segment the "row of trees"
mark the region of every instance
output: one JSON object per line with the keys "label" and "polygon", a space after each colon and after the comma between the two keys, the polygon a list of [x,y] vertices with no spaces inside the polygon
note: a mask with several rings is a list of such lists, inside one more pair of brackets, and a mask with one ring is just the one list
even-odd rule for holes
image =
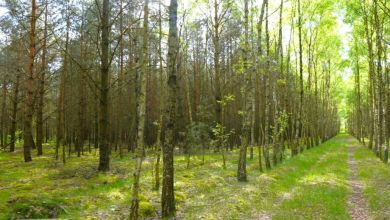
{"label": "row of trees", "polygon": [[354,89],[351,93],[350,103],[353,107],[350,111],[348,123],[350,132],[363,143],[367,143],[368,147],[374,151],[385,163],[388,163],[388,153],[390,124],[388,123],[390,119],[389,108],[390,110],[389,89],[390,82],[389,75],[388,49],[389,42],[390,30],[386,25],[389,20],[390,6],[387,1],[375,0],[370,1],[366,0],[352,1],[347,3],[349,21],[353,27],[350,52],[351,56],[351,64],[354,75]]}
{"label": "row of trees", "polygon": [[337,34],[337,20],[333,12],[340,4],[331,0],[312,1],[300,0],[277,2],[265,0],[260,3],[251,1],[212,0],[182,4],[179,13],[177,1],[171,0],[169,8],[162,2],[112,0],[90,1],[37,0],[25,1],[6,0],[8,14],[2,18],[6,37],[2,42],[1,53],[2,70],[1,147],[14,152],[19,137],[23,143],[25,162],[32,161],[32,149],[37,149],[37,156],[54,150],[54,157],[66,164],[66,158],[74,153],[79,157],[95,148],[99,149],[99,171],[109,171],[111,153],[117,153],[122,157],[131,152],[136,161],[132,199],[131,219],[138,219],[138,197],[143,157],[152,155],[155,159],[155,189],[160,189],[160,171],[161,149],[163,161],[162,216],[174,215],[174,153],[194,154],[200,152],[215,152],[221,155],[222,168],[226,167],[226,152],[238,150],[237,180],[247,181],[246,159],[254,159],[257,148],[258,170],[269,169],[279,163],[288,155],[294,156],[306,149],[313,147],[337,134],[340,126],[336,97],[341,43]]}

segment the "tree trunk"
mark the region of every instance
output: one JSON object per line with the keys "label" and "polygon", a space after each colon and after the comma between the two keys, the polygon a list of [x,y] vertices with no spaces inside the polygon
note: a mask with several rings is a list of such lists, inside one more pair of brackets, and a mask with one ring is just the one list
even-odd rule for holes
{"label": "tree trunk", "polygon": [[301,152],[300,140],[302,137],[303,125],[302,121],[303,121],[302,115],[303,113],[304,95],[303,74],[303,54],[302,33],[302,21],[301,6],[301,2],[302,1],[298,0],[298,22],[299,52],[299,73],[300,91],[299,106],[297,122],[296,129],[296,138],[295,136],[297,143],[297,152]]}
{"label": "tree trunk", "polygon": [[109,124],[108,119],[108,108],[109,78],[109,38],[110,26],[109,22],[110,10],[110,0],[103,0],[103,6],[101,20],[101,67],[100,90],[100,102],[99,106],[100,110],[100,117],[99,130],[100,134],[99,149],[99,163],[98,170],[105,172],[109,170],[110,162],[110,156],[109,135],[108,128]]}
{"label": "tree trunk", "polygon": [[124,90],[123,86],[124,87],[123,83],[125,79],[124,62],[124,41],[123,36],[124,32],[123,21],[124,16],[123,13],[124,13],[123,8],[123,0],[120,0],[120,26],[119,28],[121,36],[120,37],[120,59],[119,63],[120,67],[120,72],[118,78],[118,87],[119,91],[118,93],[119,99],[119,103],[117,107],[117,134],[117,139],[119,143],[119,154],[122,159],[123,155],[123,145],[125,137],[124,133],[125,133],[126,129],[125,128],[126,124],[125,119],[125,95],[123,94]]}
{"label": "tree trunk", "polygon": [[[261,121],[260,120],[260,110],[261,108],[263,113],[262,116],[265,116],[265,108],[262,108],[264,103],[265,102],[261,103],[260,100],[261,95],[260,94],[260,87],[258,84],[262,81],[263,81],[263,85],[265,85],[265,80],[262,80],[260,78],[262,65],[261,65],[263,53],[262,44],[262,29],[265,9],[267,1],[268,0],[264,0],[262,4],[260,18],[259,17],[259,22],[257,26],[258,30],[258,38],[257,42],[258,46],[257,56],[256,77],[256,83],[258,90],[257,88],[256,94],[258,97],[258,102],[260,102],[256,105],[258,109],[257,119],[259,122],[258,128],[259,138],[259,145],[261,145],[258,149],[258,161],[259,169],[262,173],[263,169],[262,164],[262,151],[264,151],[265,136],[264,127],[265,123],[265,119]],[[264,91],[262,98],[263,96],[262,100],[265,100],[265,93]],[[265,89],[265,86],[263,86],[263,89]],[[263,74],[263,79],[264,79],[264,75]]]}
{"label": "tree trunk", "polygon": [[383,134],[383,121],[384,117],[383,110],[383,99],[384,95],[383,93],[382,60],[382,33],[381,28],[382,22],[379,17],[378,10],[378,0],[374,0],[374,17],[375,25],[376,37],[377,61],[377,85],[378,83],[377,92],[377,98],[378,102],[377,106],[378,116],[377,123],[378,121],[377,140],[377,152],[378,156],[382,159],[382,154]]}
{"label": "tree trunk", "polygon": [[[384,143],[385,145],[383,158],[383,162],[386,164],[388,163],[388,159],[389,155],[388,156],[389,146],[389,125],[388,127],[389,119],[389,106],[390,102],[389,97],[389,67],[385,65],[385,75],[384,79],[385,85],[384,89],[385,93],[384,95],[385,101],[384,106],[385,104],[384,123]],[[387,46],[385,46],[384,49],[384,60],[387,61]]]}
{"label": "tree trunk", "polygon": [[[77,151],[77,156],[80,157],[82,152],[84,151],[85,131],[85,126],[86,98],[85,83],[87,79],[86,79],[85,75],[87,74],[85,71],[84,67],[84,63],[86,58],[84,38],[84,34],[82,31],[80,34],[80,56],[82,59],[80,62],[81,67],[78,74],[78,81],[79,81],[77,86],[78,94],[78,101],[77,128],[77,132],[75,144],[75,147]],[[81,29],[84,29],[84,17],[82,17],[82,20]]]}
{"label": "tree trunk", "polygon": [[248,139],[249,134],[252,138],[251,132],[251,128],[250,124],[251,120],[252,108],[250,101],[252,101],[251,96],[251,91],[252,92],[250,87],[251,83],[251,73],[247,70],[249,70],[249,59],[248,57],[250,52],[249,49],[249,4],[248,0],[244,0],[244,18],[245,36],[244,55],[243,60],[244,68],[245,82],[243,90],[244,94],[243,93],[244,103],[242,119],[242,125],[241,144],[240,149],[238,166],[237,175],[237,181],[247,181],[246,162]]}
{"label": "tree trunk", "polygon": [[38,156],[39,156],[43,154],[42,146],[43,140],[43,123],[44,125],[43,118],[44,103],[45,85],[45,78],[47,67],[46,57],[47,51],[47,36],[48,38],[47,30],[48,8],[48,4],[47,0],[45,2],[44,30],[44,36],[42,48],[42,56],[41,60],[42,64],[41,72],[38,78],[39,79],[38,96],[37,116],[36,131],[36,145],[38,153],[37,152]]}
{"label": "tree trunk", "polygon": [[[21,74],[22,70],[20,69],[23,67],[19,67],[16,74],[16,80],[14,86],[14,91],[12,103],[11,125],[10,134],[10,152],[14,152],[15,150],[16,135],[17,117],[19,101],[19,91]],[[19,49],[18,52],[18,59],[20,63],[21,61],[21,57],[20,59],[21,53],[21,49]]]}
{"label": "tree trunk", "polygon": [[270,83],[271,82],[270,77],[270,67],[271,63],[270,58],[270,41],[268,24],[269,24],[268,16],[268,12],[269,8],[268,0],[266,0],[266,17],[265,24],[266,28],[265,32],[266,36],[266,68],[264,77],[265,85],[265,139],[265,143],[264,152],[263,154],[265,158],[265,164],[267,169],[270,169],[271,167],[269,152],[269,148],[271,143],[271,122],[270,124],[271,116],[271,105],[270,96],[271,92]]}
{"label": "tree trunk", "polygon": [[370,127],[369,132],[369,141],[368,146],[371,150],[373,147],[373,140],[375,131],[375,119],[374,121],[375,115],[375,99],[374,95],[375,91],[374,87],[375,83],[374,63],[372,37],[372,35],[370,31],[368,18],[367,9],[363,8],[362,12],[363,10],[364,15],[363,17],[365,29],[365,34],[368,52],[369,68],[369,110],[370,114],[369,127]]}
{"label": "tree trunk", "polygon": [[218,124],[222,124],[222,108],[221,103],[222,99],[220,69],[220,19],[218,15],[218,5],[219,5],[217,0],[214,0],[214,33],[213,35],[214,51],[215,49],[214,56],[215,80],[215,101],[216,123]]}
{"label": "tree trunk", "polygon": [[36,48],[35,36],[36,22],[36,11],[37,9],[36,0],[31,0],[31,9],[32,7],[31,16],[31,23],[29,36],[30,38],[29,51],[28,68],[28,72],[26,84],[27,96],[25,102],[25,108],[24,131],[24,162],[28,162],[32,161],[31,153],[31,149],[34,145],[34,142],[32,134],[32,120],[34,105],[34,67],[34,63]]}
{"label": "tree trunk", "polygon": [[137,100],[138,104],[138,117],[139,117],[137,133],[137,146],[135,151],[136,163],[136,167],[133,174],[134,181],[133,184],[132,200],[130,216],[130,220],[137,220],[139,216],[138,217],[139,201],[139,184],[142,164],[144,149],[144,133],[145,125],[146,103],[146,89],[147,85],[148,65],[148,43],[149,33],[148,29],[149,15],[149,7],[148,9],[149,0],[145,0],[144,11],[143,34],[141,61],[140,87],[139,96]]}
{"label": "tree trunk", "polygon": [[59,149],[62,144],[62,160],[65,165],[66,161],[65,150],[66,144],[64,140],[66,136],[65,135],[65,94],[66,76],[68,72],[68,52],[70,24],[69,6],[67,3],[67,9],[66,13],[67,13],[66,29],[65,50],[64,54],[63,67],[61,73],[60,72],[59,94],[57,110],[57,126],[56,149],[56,159],[60,158],[59,157]]}
{"label": "tree trunk", "polygon": [[174,186],[174,133],[176,125],[176,111],[178,86],[177,83],[177,56],[179,44],[177,22],[177,13],[178,7],[177,0],[171,0],[169,8],[169,28],[168,51],[168,96],[166,122],[164,123],[165,127],[165,134],[166,140],[163,145],[163,180],[161,201],[162,203],[162,216],[163,218],[175,216]]}
{"label": "tree trunk", "polygon": [[159,104],[159,121],[158,125],[156,150],[157,150],[155,169],[155,187],[154,185],[155,190],[159,190],[160,186],[160,171],[161,145],[162,131],[163,125],[164,103],[165,99],[164,90],[164,79],[163,72],[162,41],[162,21],[161,6],[161,2],[159,2],[159,78],[159,93],[160,97]]}

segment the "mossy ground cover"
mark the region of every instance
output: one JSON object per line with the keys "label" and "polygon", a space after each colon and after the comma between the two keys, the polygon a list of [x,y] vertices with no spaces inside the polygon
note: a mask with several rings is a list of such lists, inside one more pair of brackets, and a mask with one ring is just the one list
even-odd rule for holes
{"label": "mossy ground cover", "polygon": [[[220,154],[207,154],[203,165],[201,157],[192,157],[189,169],[185,156],[175,156],[175,191],[178,215],[184,219],[255,219],[262,215],[279,219],[292,219],[298,216],[309,218],[348,219],[347,206],[348,186],[346,182],[348,173],[346,136],[339,136],[314,148],[305,151],[297,157],[287,159],[276,167],[263,173],[258,172],[257,157],[252,160],[248,159],[248,182],[242,183],[236,181],[237,157],[236,151],[228,154],[226,170],[222,168],[222,159]],[[97,155],[93,152],[79,158],[72,156],[65,165],[53,159],[53,152],[46,150],[46,156],[34,158],[34,162],[26,164],[22,160],[22,153],[0,153],[0,219],[24,217],[58,217],[76,219],[120,219],[128,216],[131,198],[132,174],[134,163],[131,153],[120,159],[116,154],[112,155],[111,171],[105,174],[96,172]],[[153,190],[153,170],[154,158],[148,156],[143,163],[141,183],[141,215],[146,218],[157,217],[160,207],[160,193]]]}

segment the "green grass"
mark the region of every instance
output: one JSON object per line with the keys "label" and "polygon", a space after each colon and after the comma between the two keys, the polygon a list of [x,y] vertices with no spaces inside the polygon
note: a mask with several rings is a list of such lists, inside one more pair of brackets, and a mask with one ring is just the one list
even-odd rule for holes
{"label": "green grass", "polygon": [[[390,219],[390,167],[379,160],[378,158],[372,151],[365,147],[359,147],[356,151],[354,156],[358,163],[359,168],[359,172],[358,174],[360,179],[364,184],[365,188],[364,193],[368,201],[372,216],[376,219]],[[352,143],[361,146],[356,140]]]}
{"label": "green grass", "polygon": [[[200,157],[192,157],[190,168],[186,168],[186,158],[182,156],[175,156],[175,191],[178,213],[183,219],[250,219],[265,215],[278,219],[314,218],[333,219],[348,219],[347,206],[348,187],[346,181],[348,173],[346,136],[342,135],[293,158],[289,158],[271,170],[262,173],[258,171],[257,158],[248,161],[248,182],[240,183],[236,181],[237,152],[229,152],[227,158],[227,169],[222,169],[222,157],[217,154],[206,155],[204,166]],[[110,173],[104,174],[98,173],[96,167],[99,158],[93,153],[79,158],[72,156],[65,166],[53,159],[50,149],[47,156],[35,158],[33,162],[27,164],[23,162],[21,153],[0,153],[0,219],[24,217],[49,217],[54,216],[75,219],[106,219],[125,218],[129,213],[131,198],[132,174],[134,162],[128,154],[122,159],[113,155]],[[160,207],[160,193],[153,190],[153,158],[147,157],[143,163],[141,183],[141,213],[143,217],[155,217]]]}
{"label": "green grass", "polygon": [[348,186],[346,180],[348,173],[348,167],[345,162],[347,159],[347,154],[342,143],[338,143],[338,145],[333,147],[333,149],[324,154],[308,172],[301,176],[290,192],[284,192],[286,193],[282,202],[276,209],[274,219],[290,219],[295,217],[298,215],[307,219],[319,218],[322,219],[347,219],[348,217],[346,204],[348,192]]}

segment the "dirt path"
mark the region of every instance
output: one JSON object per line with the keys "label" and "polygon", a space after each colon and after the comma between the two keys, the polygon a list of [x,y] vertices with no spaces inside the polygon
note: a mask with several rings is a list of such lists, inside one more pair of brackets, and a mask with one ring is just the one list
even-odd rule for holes
{"label": "dirt path", "polygon": [[366,200],[363,195],[363,186],[358,179],[358,169],[357,164],[354,158],[354,152],[356,148],[355,146],[349,145],[349,155],[348,162],[350,173],[349,180],[349,184],[351,188],[351,193],[348,199],[349,214],[350,214],[352,220],[363,220],[372,219],[371,217],[370,219],[368,204]]}

